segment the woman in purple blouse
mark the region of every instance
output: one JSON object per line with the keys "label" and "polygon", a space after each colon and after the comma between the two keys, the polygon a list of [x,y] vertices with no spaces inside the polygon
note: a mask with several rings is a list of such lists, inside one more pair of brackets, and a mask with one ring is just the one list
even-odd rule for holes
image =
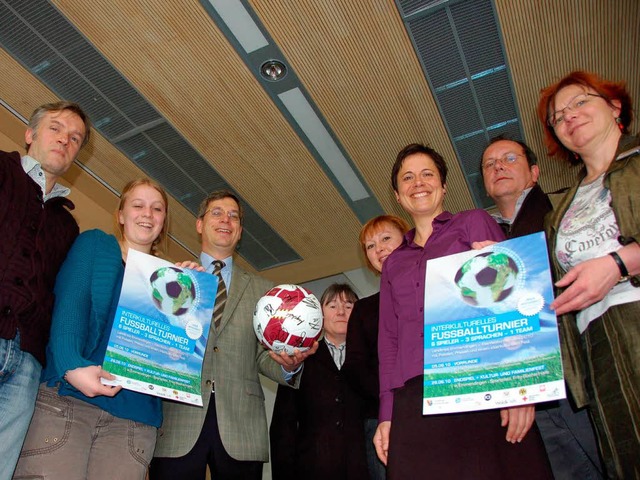
{"label": "woman in purple blouse", "polygon": [[496,222],[484,210],[473,210],[452,214],[443,210],[443,203],[447,190],[446,182],[447,168],[442,156],[430,148],[419,144],[410,144],[399,153],[392,171],[392,185],[398,202],[412,218],[416,227],[405,235],[403,243],[385,260],[381,280],[379,341],[380,381],[380,401],[379,424],[374,441],[379,458],[387,465],[387,479],[426,478],[451,479],[498,479],[502,478],[553,479],[542,440],[534,423],[535,413],[534,406],[464,413],[422,416],[423,359],[423,307],[425,292],[424,280],[427,260],[472,249],[472,243],[489,240],[502,241],[505,237]]}

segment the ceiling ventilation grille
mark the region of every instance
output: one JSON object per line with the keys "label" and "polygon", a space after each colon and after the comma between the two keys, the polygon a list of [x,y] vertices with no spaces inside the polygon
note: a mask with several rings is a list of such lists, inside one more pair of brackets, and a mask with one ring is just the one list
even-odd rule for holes
{"label": "ceiling ventilation grille", "polygon": [[443,118],[463,171],[478,207],[486,208],[492,205],[491,199],[486,196],[480,172],[480,155],[491,138],[502,135],[518,140],[523,140],[523,134],[495,11],[491,0],[397,0],[397,4]]}
{"label": "ceiling ventilation grille", "polygon": [[[165,187],[167,191],[195,215],[200,203],[211,190],[232,189],[213,168],[75,28],[55,7],[45,0],[0,0],[0,45],[60,97],[78,102],[88,114],[97,130],[146,173]],[[301,260],[300,256],[245,202],[245,219],[239,253],[257,270],[262,270]]]}

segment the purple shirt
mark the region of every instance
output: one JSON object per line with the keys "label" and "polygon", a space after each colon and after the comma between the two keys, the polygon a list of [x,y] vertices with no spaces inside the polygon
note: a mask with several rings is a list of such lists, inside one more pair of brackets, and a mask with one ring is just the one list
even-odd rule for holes
{"label": "purple shirt", "polygon": [[483,210],[478,209],[461,212],[454,215],[448,212],[441,213],[433,221],[433,231],[423,248],[414,243],[415,228],[405,234],[404,241],[384,262],[381,279],[379,340],[378,344],[380,377],[380,399],[379,422],[391,420],[393,404],[393,389],[401,387],[410,379],[423,374],[424,356],[424,308],[426,264],[428,260],[469,250],[472,242],[488,240],[501,241],[505,239],[503,232],[493,218]]}

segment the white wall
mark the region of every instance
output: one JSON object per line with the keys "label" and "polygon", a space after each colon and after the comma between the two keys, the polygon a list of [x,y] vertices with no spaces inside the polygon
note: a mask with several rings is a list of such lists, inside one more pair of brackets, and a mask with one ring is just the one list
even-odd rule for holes
{"label": "white wall", "polygon": [[366,268],[360,268],[354,270],[346,271],[340,274],[315,280],[301,284],[304,287],[311,291],[319,299],[326,288],[333,283],[345,283],[350,284],[359,298],[367,297],[379,291],[379,278]]}

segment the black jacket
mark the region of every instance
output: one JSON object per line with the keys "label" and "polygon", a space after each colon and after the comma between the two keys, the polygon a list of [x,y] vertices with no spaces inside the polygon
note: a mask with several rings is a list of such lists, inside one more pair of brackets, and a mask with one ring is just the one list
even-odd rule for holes
{"label": "black jacket", "polygon": [[296,479],[317,480],[360,480],[368,478],[364,440],[364,433],[361,398],[351,386],[343,371],[337,369],[326,343],[323,339],[316,354],[305,360],[299,390],[279,386],[276,398],[270,430],[272,476],[274,480]]}

